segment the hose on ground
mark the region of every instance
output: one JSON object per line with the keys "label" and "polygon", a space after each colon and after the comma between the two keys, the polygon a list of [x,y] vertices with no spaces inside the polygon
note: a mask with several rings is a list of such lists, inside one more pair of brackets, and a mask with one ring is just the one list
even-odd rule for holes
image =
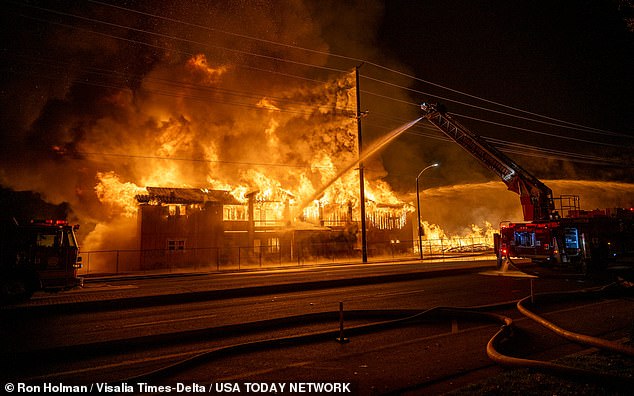
{"label": "hose on ground", "polygon": [[634,379],[613,374],[587,370],[545,361],[513,357],[503,354],[498,351],[499,344],[503,341],[512,338],[512,323],[504,325],[490,340],[487,345],[486,351],[489,358],[498,364],[506,367],[535,369],[540,371],[581,378],[591,378],[602,381],[609,381],[615,385],[622,385],[634,383]]}
{"label": "hose on ground", "polygon": [[518,301],[517,306],[518,310],[525,316],[544,327],[565,338],[576,343],[582,344],[623,354],[630,356],[634,356],[634,348],[623,344],[574,332],[563,328],[555,324],[536,314],[526,307],[530,304],[530,297],[527,297]]}
{"label": "hose on ground", "polygon": [[[518,368],[528,368],[560,374],[584,378],[592,378],[611,381],[616,385],[634,384],[634,378],[582,369],[545,361],[541,361],[508,356],[499,352],[498,348],[502,341],[512,338],[512,323],[506,323],[491,339],[487,345],[487,354],[490,359],[503,366]],[[634,348],[618,343],[573,332],[559,327],[529,310],[524,306],[536,297],[541,298],[547,297],[598,296],[611,291],[614,287],[619,285],[617,283],[597,288],[574,291],[547,293],[541,293],[521,299],[517,302],[517,309],[528,318],[553,331],[557,334],[576,343],[587,345],[601,349],[624,354],[630,356],[634,356]]]}

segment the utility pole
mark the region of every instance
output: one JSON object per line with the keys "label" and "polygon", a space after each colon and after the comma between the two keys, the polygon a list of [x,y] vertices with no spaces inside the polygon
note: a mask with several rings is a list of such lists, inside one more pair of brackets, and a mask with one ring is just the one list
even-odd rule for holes
{"label": "utility pole", "polygon": [[[367,252],[366,220],[365,200],[364,183],[364,167],[363,162],[359,162],[359,172],[360,194],[361,227],[362,249],[362,263],[368,263]],[[362,152],[362,124],[361,117],[362,119],[360,96],[360,87],[359,70],[362,64],[355,68],[356,84],[356,112],[358,135],[358,146],[359,158],[361,158]]]}

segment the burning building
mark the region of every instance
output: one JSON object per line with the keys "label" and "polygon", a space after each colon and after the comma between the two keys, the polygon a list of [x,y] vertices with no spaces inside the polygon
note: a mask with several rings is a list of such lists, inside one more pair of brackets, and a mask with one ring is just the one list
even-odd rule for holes
{"label": "burning building", "polygon": [[[139,245],[139,270],[145,270],[180,267],[184,268],[249,264],[267,262],[300,262],[312,258],[350,258],[358,256],[360,246],[358,221],[351,201],[343,205],[334,204],[324,205],[317,203],[317,211],[306,210],[300,219],[293,219],[291,214],[296,209],[288,192],[276,196],[286,198],[282,201],[273,199],[254,191],[245,195],[246,201],[237,200],[229,191],[189,188],[146,187],[147,193],[136,195],[138,205],[137,230]],[[398,249],[411,250],[411,221],[406,221],[407,213],[411,212],[406,205],[375,204],[370,201],[371,212],[368,217],[368,239],[374,254],[382,254],[395,248],[394,244],[398,244]]]}

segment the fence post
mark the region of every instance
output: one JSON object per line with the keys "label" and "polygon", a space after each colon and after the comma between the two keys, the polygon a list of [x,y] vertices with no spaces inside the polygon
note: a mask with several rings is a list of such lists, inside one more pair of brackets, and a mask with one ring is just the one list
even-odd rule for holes
{"label": "fence post", "polygon": [[335,246],[332,246],[332,245],[336,243],[333,241],[331,241],[331,248],[330,247],[331,252],[332,262],[335,263]]}

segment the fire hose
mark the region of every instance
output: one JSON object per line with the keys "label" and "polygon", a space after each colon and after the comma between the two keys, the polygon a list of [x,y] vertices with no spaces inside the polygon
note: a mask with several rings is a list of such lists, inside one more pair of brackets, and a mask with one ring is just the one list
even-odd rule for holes
{"label": "fire hose", "polygon": [[[517,306],[518,310],[525,316],[536,322],[544,327],[569,340],[580,344],[608,350],[630,356],[634,356],[634,347],[628,346],[623,344],[581,334],[564,329],[536,314],[528,309],[526,305],[531,305],[530,296],[518,301]],[[563,293],[541,293],[539,297],[549,296],[554,297],[561,296]],[[592,291],[582,291],[578,292],[566,292],[573,294],[582,294],[593,293]],[[601,288],[594,293],[600,294],[605,290]]]}
{"label": "fire hose", "polygon": [[[512,322],[504,324],[487,344],[487,354],[490,359],[503,366],[521,368],[529,368],[571,376],[609,380],[617,384],[634,384],[634,378],[621,376],[608,373],[600,373],[550,362],[513,357],[502,354],[498,350],[501,340],[512,338]],[[634,348],[619,343],[577,333],[564,329],[558,326],[529,310],[526,306],[535,298],[571,296],[600,296],[616,284],[612,284],[607,286],[595,289],[586,289],[578,291],[549,293],[541,293],[523,298],[517,302],[517,308],[523,315],[557,334],[573,342],[634,357]]]}

